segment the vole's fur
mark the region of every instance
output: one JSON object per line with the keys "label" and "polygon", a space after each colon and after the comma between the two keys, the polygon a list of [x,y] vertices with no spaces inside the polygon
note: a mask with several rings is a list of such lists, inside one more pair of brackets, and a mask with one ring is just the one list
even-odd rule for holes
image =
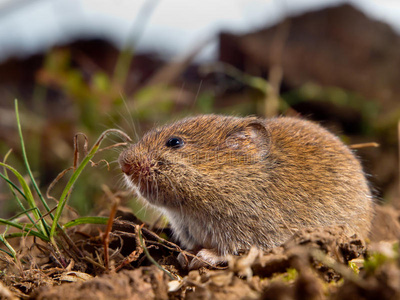
{"label": "vole's fur", "polygon": [[[372,196],[360,163],[349,149],[336,137],[318,125],[301,119],[283,117],[264,120],[253,117],[242,118],[213,115],[204,115],[190,118],[149,131],[137,144],[132,145],[120,155],[119,162],[130,185],[152,204],[161,209],[167,216],[177,238],[189,249],[200,248],[216,249],[221,256],[254,246],[264,249],[281,244],[297,229],[307,227],[317,227],[340,224],[346,225],[349,234],[357,233],[365,237],[369,231],[372,214]],[[179,148],[166,147],[166,143],[172,137],[182,138],[184,145]]]}

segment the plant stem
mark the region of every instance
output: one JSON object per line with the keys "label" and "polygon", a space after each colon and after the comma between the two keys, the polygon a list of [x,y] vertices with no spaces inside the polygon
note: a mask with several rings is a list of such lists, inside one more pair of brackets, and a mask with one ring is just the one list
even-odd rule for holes
{"label": "plant stem", "polygon": [[69,180],[64,189],[60,197],[59,202],[57,208],[55,212],[53,223],[51,227],[50,234],[50,242],[54,245],[55,249],[58,249],[56,243],[54,239],[55,232],[58,225],[58,222],[61,216],[63,210],[67,202],[69,195],[74,184],[85,167],[95,155],[99,148],[101,143],[108,133],[113,132],[117,133],[124,137],[125,139],[130,140],[129,136],[128,136],[123,132],[117,129],[110,129],[103,132],[98,139],[90,151],[76,169]]}
{"label": "plant stem", "polygon": [[[18,105],[18,101],[19,100],[15,99],[15,110],[16,116],[19,135],[21,144],[21,148],[24,162],[27,169],[27,171],[31,180],[32,184],[34,187],[42,203],[48,212],[50,212],[50,208],[49,208],[40,191],[38,187],[31,171],[27,156],[23,138],[21,125],[19,116]],[[45,230],[48,236],[49,233],[48,230],[48,226],[43,218],[41,221]],[[38,212],[41,218],[41,216],[40,211],[38,211]],[[53,218],[52,214],[49,215]]]}

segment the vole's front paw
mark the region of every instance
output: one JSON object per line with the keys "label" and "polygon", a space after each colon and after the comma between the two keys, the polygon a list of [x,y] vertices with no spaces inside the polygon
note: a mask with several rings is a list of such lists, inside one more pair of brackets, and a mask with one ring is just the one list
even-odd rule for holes
{"label": "vole's front paw", "polygon": [[184,252],[179,253],[177,259],[182,269],[188,269],[192,259],[193,259],[192,256],[187,255],[185,253],[187,253],[189,253],[195,255],[197,251],[191,250],[187,250]]}
{"label": "vole's front paw", "polygon": [[[184,269],[194,270],[207,266],[215,266],[220,263],[226,262],[227,260],[225,256],[222,256],[218,255],[218,253],[216,249],[206,249],[204,248],[197,252],[196,256],[192,258],[190,258],[181,253],[179,254],[178,259],[179,262]],[[192,253],[194,252],[192,251],[188,251]]]}

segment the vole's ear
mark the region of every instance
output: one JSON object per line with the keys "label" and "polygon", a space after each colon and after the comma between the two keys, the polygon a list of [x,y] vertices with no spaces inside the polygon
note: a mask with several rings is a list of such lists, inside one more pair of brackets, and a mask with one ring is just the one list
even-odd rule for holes
{"label": "vole's ear", "polygon": [[248,124],[245,124],[228,134],[225,142],[228,149],[229,148],[239,150],[245,150],[243,149],[260,151],[264,153],[269,151],[270,145],[270,134],[268,130],[265,126],[263,120],[256,120],[258,119],[250,121]]}

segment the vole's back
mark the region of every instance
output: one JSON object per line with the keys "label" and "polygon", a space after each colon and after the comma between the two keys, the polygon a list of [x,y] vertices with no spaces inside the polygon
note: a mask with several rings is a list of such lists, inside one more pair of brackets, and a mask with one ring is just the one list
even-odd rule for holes
{"label": "vole's back", "polygon": [[369,231],[372,214],[372,196],[360,164],[348,147],[343,144],[338,138],[321,127],[310,122],[291,118],[277,118],[266,121],[266,125],[270,132],[271,140],[271,149],[269,158],[273,163],[274,167],[269,170],[267,194],[274,198],[282,214],[286,216],[293,216],[290,224],[296,228],[313,225],[321,226],[333,224],[344,224],[365,237]]}

